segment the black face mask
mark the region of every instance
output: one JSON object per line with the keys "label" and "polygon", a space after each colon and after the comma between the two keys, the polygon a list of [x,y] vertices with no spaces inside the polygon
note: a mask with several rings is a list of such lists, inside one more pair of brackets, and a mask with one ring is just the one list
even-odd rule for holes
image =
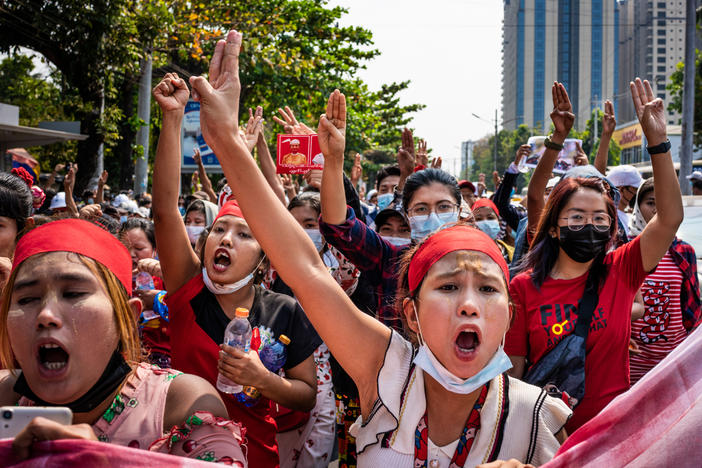
{"label": "black face mask", "polygon": [[585,263],[593,259],[603,251],[611,238],[609,230],[603,232],[598,230],[591,224],[587,224],[581,229],[576,231],[571,229],[567,226],[560,227],[560,232],[559,245],[571,259],[579,263]]}

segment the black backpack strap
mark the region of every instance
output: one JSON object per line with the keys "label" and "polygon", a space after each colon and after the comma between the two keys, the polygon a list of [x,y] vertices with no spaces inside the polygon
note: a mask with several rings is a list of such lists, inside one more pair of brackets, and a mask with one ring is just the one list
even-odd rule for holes
{"label": "black backpack strap", "polygon": [[578,317],[574,332],[575,335],[583,337],[587,337],[592,317],[599,300],[598,291],[598,287],[593,276],[593,268],[591,268],[586,279],[585,291],[578,305]]}

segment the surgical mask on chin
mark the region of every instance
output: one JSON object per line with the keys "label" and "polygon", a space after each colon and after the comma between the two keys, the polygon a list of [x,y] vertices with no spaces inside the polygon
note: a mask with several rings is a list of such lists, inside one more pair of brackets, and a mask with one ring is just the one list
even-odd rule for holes
{"label": "surgical mask on chin", "polygon": [[381,235],[381,238],[394,245],[400,247],[408,245],[412,239],[399,237],[391,236],[385,236]]}
{"label": "surgical mask on chin", "polygon": [[394,198],[394,194],[392,193],[385,193],[387,194],[378,195],[377,200],[377,204],[379,211],[381,211],[389,206],[391,202],[392,202]]}
{"label": "surgical mask on chin", "polygon": [[205,230],[205,226],[200,226],[188,225],[185,226],[188,237],[191,244],[195,245],[201,233]]}
{"label": "surgical mask on chin", "polygon": [[496,239],[500,232],[500,223],[496,220],[484,220],[476,222],[476,226],[487,235],[494,240]]}
{"label": "surgical mask on chin", "polygon": [[438,215],[434,212],[429,215],[418,215],[409,218],[409,222],[411,231],[411,238],[416,241],[420,241],[430,234],[437,230],[445,224],[456,222],[458,219],[458,211],[447,213],[445,213]]}
{"label": "surgical mask on chin", "polygon": [[236,292],[246,286],[253,278],[255,273],[265,258],[264,255],[252,272],[240,280],[230,284],[221,284],[212,282],[208,275],[205,267],[202,268],[203,281],[208,290],[215,295],[224,295]]}
{"label": "surgical mask on chin", "polygon": [[413,301],[413,306],[419,329],[420,347],[418,352],[413,361],[416,366],[420,368],[445,388],[447,391],[458,394],[469,394],[478,389],[494,378],[508,370],[512,367],[512,363],[504,351],[504,335],[502,342],[493,356],[487,364],[477,373],[473,376],[466,379],[462,379],[454,375],[439,362],[426,344],[423,338],[416,309]]}
{"label": "surgical mask on chin", "polygon": [[324,242],[321,232],[317,229],[303,229],[306,233],[312,240],[318,252],[321,252]]}

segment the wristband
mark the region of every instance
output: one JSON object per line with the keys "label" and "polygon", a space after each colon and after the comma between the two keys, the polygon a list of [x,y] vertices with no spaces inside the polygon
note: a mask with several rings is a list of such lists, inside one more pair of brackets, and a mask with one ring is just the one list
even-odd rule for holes
{"label": "wristband", "polygon": [[667,153],[671,148],[671,144],[668,138],[666,141],[655,146],[647,146],[646,149],[650,156],[651,155],[663,153]]}
{"label": "wristband", "polygon": [[563,148],[563,144],[556,143],[551,141],[550,136],[544,140],[544,146],[549,149],[557,151],[561,151]]}

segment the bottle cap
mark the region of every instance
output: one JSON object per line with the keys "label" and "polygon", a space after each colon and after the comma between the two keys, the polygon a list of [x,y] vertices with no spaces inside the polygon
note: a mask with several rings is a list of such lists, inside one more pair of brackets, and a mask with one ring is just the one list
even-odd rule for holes
{"label": "bottle cap", "polygon": [[287,346],[288,345],[290,344],[291,340],[285,335],[280,335],[279,340],[282,343]]}
{"label": "bottle cap", "polygon": [[249,310],[245,308],[236,308],[235,312],[235,316],[241,318],[248,318],[249,314]]}

